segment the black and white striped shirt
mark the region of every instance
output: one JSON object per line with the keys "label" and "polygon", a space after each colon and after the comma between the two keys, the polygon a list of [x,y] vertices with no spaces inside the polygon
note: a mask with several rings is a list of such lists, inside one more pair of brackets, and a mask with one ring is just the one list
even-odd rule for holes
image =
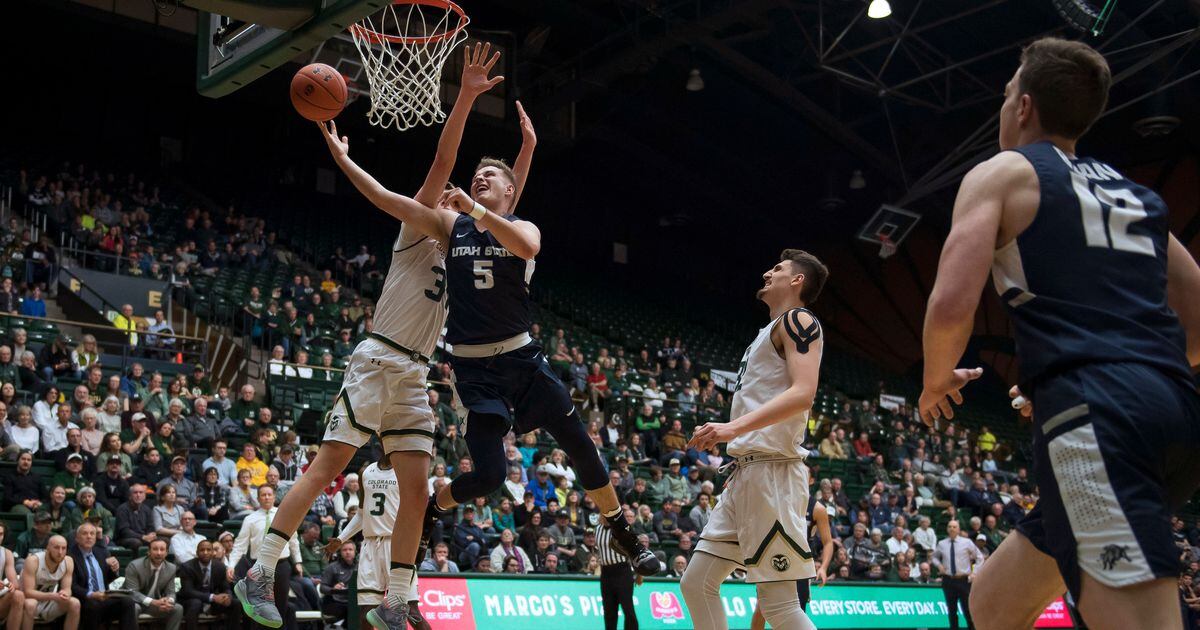
{"label": "black and white striped shirt", "polygon": [[610,528],[604,525],[596,526],[596,555],[601,566],[610,566],[624,563],[628,563],[628,559],[614,548],[611,541],[612,536]]}

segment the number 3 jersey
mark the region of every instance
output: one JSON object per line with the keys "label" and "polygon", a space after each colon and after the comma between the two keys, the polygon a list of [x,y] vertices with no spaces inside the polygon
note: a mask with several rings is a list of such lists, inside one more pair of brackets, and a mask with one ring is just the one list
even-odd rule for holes
{"label": "number 3 jersey", "polygon": [[379,468],[378,462],[373,462],[363,468],[360,481],[363,493],[363,502],[359,509],[359,513],[362,517],[362,530],[364,537],[390,537],[395,526],[399,505],[399,493],[395,473],[391,468],[384,470]]}
{"label": "number 3 jersey", "polygon": [[[491,232],[477,230],[474,220],[466,215],[460,215],[453,225],[447,257],[448,284],[451,315],[448,324],[446,342],[450,344],[488,344],[506,340],[529,331],[531,327],[529,284],[534,268],[534,262],[525,260],[509,251],[499,243]],[[510,221],[517,221],[515,216],[504,217]]]}
{"label": "number 3 jersey", "polygon": [[427,357],[433,354],[447,317],[446,277],[445,261],[442,245],[435,240],[417,233],[415,229],[404,224],[394,244],[390,266],[374,316],[374,332],[406,348],[417,351]]}
{"label": "number 3 jersey", "polygon": [[1014,149],[1031,163],[1039,180],[1040,200],[1035,220],[1016,238],[994,253],[992,279],[1014,322],[1023,384],[1090,362],[1141,362],[1190,381],[1192,375],[1185,355],[1185,336],[1177,317],[1167,304],[1168,209],[1157,193],[1127,179],[1111,167],[1094,159],[1069,156],[1051,143],[1039,142]]}

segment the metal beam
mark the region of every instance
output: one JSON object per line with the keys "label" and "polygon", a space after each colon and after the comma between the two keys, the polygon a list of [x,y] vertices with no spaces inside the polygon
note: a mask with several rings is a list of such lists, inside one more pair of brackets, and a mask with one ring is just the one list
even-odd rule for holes
{"label": "metal beam", "polygon": [[[678,24],[667,24],[661,33],[615,53],[598,66],[578,73],[578,77],[565,85],[555,88],[553,93],[538,104],[539,110],[547,114],[582,99],[590,94],[606,87],[611,82],[627,73],[629,68],[635,67],[645,59],[659,56],[670,50],[687,43],[698,34],[708,34],[731,24],[746,15],[759,13],[780,4],[785,0],[747,0],[743,2],[733,2],[721,10],[695,22],[686,22],[680,17]],[[586,52],[578,56],[566,66],[576,66]],[[620,39],[620,33],[604,40],[610,43]],[[590,50],[595,50],[604,45],[603,42]],[[559,74],[552,72],[548,76]]]}
{"label": "metal beam", "polygon": [[738,76],[782,102],[807,119],[819,130],[841,144],[851,153],[863,160],[874,170],[897,185],[904,186],[904,181],[898,176],[896,164],[881,151],[849,128],[840,120],[769,70],[707,33],[696,35],[696,42],[714,54],[718,60],[726,64]]}

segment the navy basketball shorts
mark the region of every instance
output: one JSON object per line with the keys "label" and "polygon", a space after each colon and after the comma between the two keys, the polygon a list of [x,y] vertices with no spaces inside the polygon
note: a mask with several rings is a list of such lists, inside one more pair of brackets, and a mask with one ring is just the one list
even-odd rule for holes
{"label": "navy basketball shorts", "polygon": [[568,415],[574,408],[566,388],[550,367],[539,344],[535,342],[498,356],[476,358],[450,357],[455,390],[463,405],[470,411],[500,416],[506,419],[518,435],[545,426]]}
{"label": "navy basketball shorts", "polygon": [[1180,551],[1173,542],[1170,524],[1171,513],[1188,500],[1200,484],[1200,399],[1194,387],[1147,365],[1136,363],[1099,363],[1079,367],[1036,381],[1029,393],[1034,405],[1034,472],[1041,496],[1038,503],[1017,527],[1038,549],[1054,558],[1067,587],[1078,602],[1083,571],[1107,587],[1119,588],[1180,574]]}

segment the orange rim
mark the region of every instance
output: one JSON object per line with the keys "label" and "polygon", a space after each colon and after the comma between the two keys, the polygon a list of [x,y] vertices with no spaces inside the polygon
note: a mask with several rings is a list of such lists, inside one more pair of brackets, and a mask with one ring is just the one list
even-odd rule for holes
{"label": "orange rim", "polygon": [[379,33],[357,24],[353,25],[349,29],[370,42],[380,44],[386,42],[396,44],[414,44],[438,42],[453,37],[463,30],[469,23],[469,19],[464,10],[457,4],[451,0],[395,0],[393,5],[418,5],[453,11],[458,15],[458,24],[453,30],[440,34],[422,37],[409,37]]}

